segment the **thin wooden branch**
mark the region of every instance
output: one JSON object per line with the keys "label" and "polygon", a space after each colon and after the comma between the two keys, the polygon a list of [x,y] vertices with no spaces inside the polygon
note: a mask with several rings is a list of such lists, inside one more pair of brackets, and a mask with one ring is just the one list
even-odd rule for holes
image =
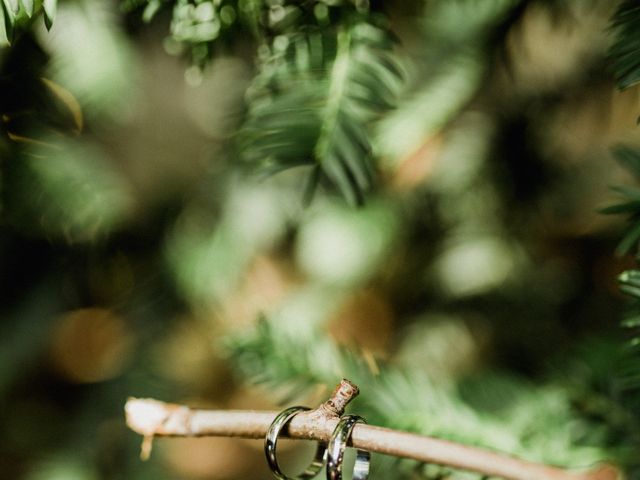
{"label": "thin wooden branch", "polygon": [[[359,424],[353,430],[351,442],[352,446],[374,452],[457,468],[512,480],[616,480],[621,478],[620,472],[613,466],[605,465],[589,471],[573,472],[556,467],[531,462],[502,454],[431,437],[369,425]],[[200,410],[150,399],[140,399],[130,398],[125,405],[127,424],[134,431],[144,436],[143,455],[148,455],[153,437],[158,436],[185,436],[189,437],[212,436],[241,437],[257,439],[265,437],[268,428],[278,412],[239,411],[229,410]],[[330,399],[315,410],[298,414],[292,419],[283,435],[290,438],[328,441],[345,407],[358,393],[357,387],[344,379]]]}

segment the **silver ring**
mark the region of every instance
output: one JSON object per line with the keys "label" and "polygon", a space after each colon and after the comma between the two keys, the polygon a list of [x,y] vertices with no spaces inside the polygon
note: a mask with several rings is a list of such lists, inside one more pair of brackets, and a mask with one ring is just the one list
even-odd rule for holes
{"label": "silver ring", "polygon": [[[300,406],[296,406],[285,409],[277,415],[267,431],[264,447],[267,462],[275,478],[282,480],[294,480],[286,475],[281,470],[277,461],[276,452],[277,441],[282,428],[289,422],[292,417],[301,412],[310,410],[309,408]],[[310,479],[316,476],[324,466],[327,450],[326,444],[319,442],[315,454],[314,458],[309,466],[302,473],[295,477],[295,479]]]}
{"label": "silver ring", "polygon": [[[358,423],[367,423],[362,417],[355,415],[345,415],[339,421],[332,435],[328,446],[327,477],[328,480],[342,480],[342,466],[347,443],[350,439],[353,428]],[[370,453],[365,450],[357,449],[356,459],[354,467],[352,480],[365,480],[369,477],[370,463]]]}

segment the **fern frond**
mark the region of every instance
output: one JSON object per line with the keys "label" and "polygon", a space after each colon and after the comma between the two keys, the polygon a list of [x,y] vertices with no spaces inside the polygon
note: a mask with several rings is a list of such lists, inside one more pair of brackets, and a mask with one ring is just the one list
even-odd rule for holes
{"label": "fern frond", "polygon": [[[600,210],[601,213],[610,214],[627,214],[630,226],[629,226],[617,248],[617,253],[621,255],[628,253],[632,248],[637,247],[640,236],[640,189],[634,187],[620,186],[615,186],[610,188],[623,197],[623,202],[609,206]],[[619,145],[613,149],[614,158],[624,167],[638,179],[640,179],[640,150],[623,145]]]}
{"label": "fern frond", "polygon": [[[622,323],[623,327],[631,329],[636,332],[640,332],[640,270],[636,269],[631,269],[624,272],[618,276],[618,280],[620,291],[633,299],[627,309]],[[640,334],[636,333],[632,341],[633,345],[640,345]]]}
{"label": "fern frond", "polygon": [[[281,392],[295,392],[299,398],[318,385],[332,386],[340,375],[347,376],[358,383],[370,380],[371,375],[363,361],[338,348],[325,338],[312,342],[306,342],[299,338],[295,339],[280,330],[269,319],[261,318],[254,331],[248,334],[227,337],[227,348],[233,360],[233,364],[253,383],[267,386]],[[291,396],[287,393],[281,396],[283,401]]]}
{"label": "fern frond", "polygon": [[614,156],[620,165],[627,169],[635,178],[636,180],[640,180],[640,152],[635,148],[630,147],[626,145],[618,145],[613,148]]}
{"label": "fern frond", "polygon": [[[617,248],[618,254],[625,254],[637,247],[640,240],[640,189],[635,187],[617,186],[611,188],[623,197],[624,201],[601,210],[602,213],[611,214],[626,214],[630,225]],[[630,269],[619,275],[618,279],[620,291],[630,296],[635,300],[629,306],[627,312],[624,316],[623,327],[638,329],[640,325],[640,270]],[[636,179],[640,180],[640,149],[634,148],[624,145],[618,145],[613,150],[614,158],[633,175]],[[635,336],[634,343],[640,343],[640,336]]]}
{"label": "fern frond", "polygon": [[615,77],[619,88],[625,89],[640,82],[640,4],[635,0],[626,0],[620,4],[611,21],[611,29],[615,32],[615,37],[609,51],[609,56],[611,59]]}
{"label": "fern frond", "polygon": [[278,38],[262,72],[257,78],[250,98],[248,119],[241,134],[241,147],[245,159],[266,174],[299,165],[315,166],[323,178],[334,184],[350,204],[361,204],[365,194],[373,185],[374,174],[368,125],[377,115],[392,107],[395,92],[400,82],[402,74],[392,55],[394,39],[391,33],[365,19],[341,27],[335,32],[311,32]]}

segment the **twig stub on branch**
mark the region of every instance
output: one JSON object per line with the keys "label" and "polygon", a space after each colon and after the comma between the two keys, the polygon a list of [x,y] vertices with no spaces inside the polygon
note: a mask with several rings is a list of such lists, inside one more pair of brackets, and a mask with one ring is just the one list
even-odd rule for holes
{"label": "twig stub on branch", "polygon": [[339,417],[344,413],[346,407],[359,393],[359,388],[352,382],[346,379],[342,379],[339,385],[337,385],[329,399],[320,406],[325,409],[329,412],[329,413]]}

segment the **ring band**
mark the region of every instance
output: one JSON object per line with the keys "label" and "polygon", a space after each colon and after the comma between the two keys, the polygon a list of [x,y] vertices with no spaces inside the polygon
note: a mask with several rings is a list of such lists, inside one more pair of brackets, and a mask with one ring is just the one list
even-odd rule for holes
{"label": "ring band", "polygon": [[[331,437],[328,447],[327,474],[327,480],[342,480],[342,466],[347,443],[354,427],[358,423],[367,423],[362,417],[355,415],[345,415],[339,421]],[[365,450],[357,449],[356,459],[354,467],[352,480],[365,480],[369,477],[370,463],[370,453]]]}
{"label": "ring band", "polygon": [[[281,470],[277,461],[276,452],[277,441],[282,428],[297,414],[301,412],[310,410],[309,408],[300,406],[296,406],[285,409],[277,415],[267,431],[264,447],[267,462],[275,478],[282,480],[294,480],[286,476]],[[314,458],[309,466],[300,474],[295,479],[303,480],[304,479],[310,479],[316,476],[324,466],[327,450],[326,444],[319,442],[315,454]]]}

